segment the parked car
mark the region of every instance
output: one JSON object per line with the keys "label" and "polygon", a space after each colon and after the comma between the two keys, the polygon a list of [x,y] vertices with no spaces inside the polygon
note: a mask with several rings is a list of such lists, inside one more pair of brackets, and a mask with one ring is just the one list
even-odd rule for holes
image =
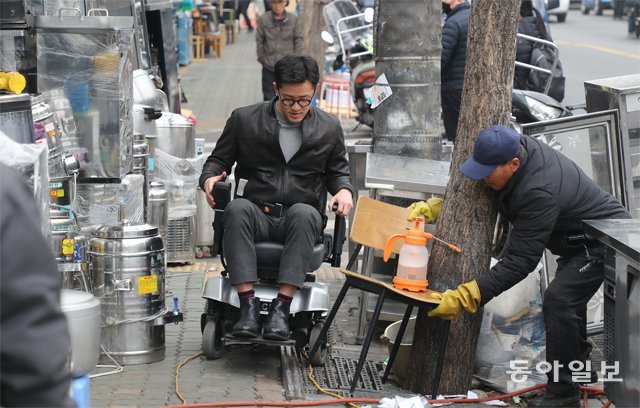
{"label": "parked car", "polygon": [[548,16],[546,4],[545,5],[546,0],[532,0],[532,3],[533,7],[537,9],[540,13],[547,27],[548,32],[549,32],[548,28],[549,16]]}
{"label": "parked car", "polygon": [[604,9],[613,9],[613,0],[582,0],[581,9],[582,13],[586,15],[590,13],[591,10],[595,10],[595,15],[602,15]]}
{"label": "parked car", "polygon": [[561,23],[566,21],[567,14],[569,10],[570,0],[545,0],[548,15],[556,15],[557,21]]}

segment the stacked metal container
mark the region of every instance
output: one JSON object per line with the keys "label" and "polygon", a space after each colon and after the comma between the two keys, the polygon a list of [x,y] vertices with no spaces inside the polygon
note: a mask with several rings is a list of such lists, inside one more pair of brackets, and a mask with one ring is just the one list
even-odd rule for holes
{"label": "stacked metal container", "polygon": [[139,364],[155,362],[163,359],[165,355],[165,344],[164,317],[168,312],[165,306],[165,266],[163,242],[159,235],[157,226],[146,225],[135,225],[102,226],[95,230],[89,244],[94,295],[100,299],[102,306],[102,344],[107,352],[121,364]]}

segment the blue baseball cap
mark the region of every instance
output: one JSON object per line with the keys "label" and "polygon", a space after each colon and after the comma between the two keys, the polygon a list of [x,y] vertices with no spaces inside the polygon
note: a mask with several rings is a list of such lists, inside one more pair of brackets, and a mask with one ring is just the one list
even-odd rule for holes
{"label": "blue baseball cap", "polygon": [[498,166],[503,164],[516,157],[519,150],[520,140],[520,135],[514,130],[505,126],[495,125],[481,131],[476,140],[473,154],[460,167],[460,171],[468,177],[474,180],[480,180],[490,175]]}

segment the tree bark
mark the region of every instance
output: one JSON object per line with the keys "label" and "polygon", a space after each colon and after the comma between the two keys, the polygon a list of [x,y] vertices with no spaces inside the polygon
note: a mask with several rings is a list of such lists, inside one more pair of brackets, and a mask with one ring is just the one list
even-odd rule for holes
{"label": "tree bark", "polygon": [[[457,170],[472,152],[475,140],[481,130],[495,124],[507,125],[510,115],[512,85],[514,75],[515,41],[520,0],[483,0],[473,2],[468,36],[465,76],[460,116],[451,165],[450,176],[440,217],[437,224],[435,235],[462,248],[462,254],[455,254],[445,246],[436,243],[431,254],[428,279],[433,290],[444,291],[474,279],[489,268],[492,235],[496,217],[495,194],[480,181],[472,181]],[[482,308],[476,314],[464,313],[451,323],[439,391],[444,394],[465,393],[470,387],[474,368],[476,346],[482,318]],[[443,323],[440,319],[427,318],[426,310],[421,310],[418,315],[413,343],[407,388],[415,392],[426,394],[431,393],[436,369],[437,334]]]}
{"label": "tree bark", "polygon": [[306,54],[314,58],[318,64],[320,73],[322,76],[324,63],[325,47],[324,43],[321,39],[320,33],[325,27],[322,10],[325,4],[328,4],[332,0],[302,0],[303,11],[300,15],[301,23],[304,30],[304,47]]}

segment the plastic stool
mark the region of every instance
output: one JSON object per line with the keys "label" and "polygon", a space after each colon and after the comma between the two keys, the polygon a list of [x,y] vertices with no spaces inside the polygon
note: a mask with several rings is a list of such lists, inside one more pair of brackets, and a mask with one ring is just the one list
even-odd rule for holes
{"label": "plastic stool", "polygon": [[319,99],[319,107],[324,110],[330,113],[335,114],[340,118],[344,117],[351,118],[354,107],[350,87],[350,80],[348,77],[328,76],[323,79]]}

